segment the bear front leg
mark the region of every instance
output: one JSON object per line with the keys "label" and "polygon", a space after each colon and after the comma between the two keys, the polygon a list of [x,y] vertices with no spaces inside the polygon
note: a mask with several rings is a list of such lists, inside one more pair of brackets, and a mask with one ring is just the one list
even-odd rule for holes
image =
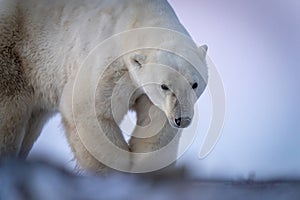
{"label": "bear front leg", "polygon": [[70,120],[68,120],[63,114],[62,117],[62,121],[65,129],[68,142],[76,159],[77,165],[79,169],[83,169],[96,173],[105,173],[108,171],[110,171],[105,165],[100,162],[92,155],[90,153],[82,142],[79,136],[78,135],[75,124]]}
{"label": "bear front leg", "polygon": [[[103,160],[95,158],[92,154],[88,149],[88,148],[82,141],[83,137],[85,137],[84,133],[79,136],[76,127],[81,125],[79,124],[75,125],[72,120],[68,120],[63,114],[62,120],[65,128],[68,141],[72,150],[74,154],[79,168],[89,171],[93,173],[105,174],[116,171],[113,168],[117,169],[122,166],[117,163],[122,159],[127,159],[128,165],[121,171],[128,171],[130,167],[130,158],[128,152],[128,159],[121,157],[117,154],[105,148],[104,144],[100,142],[96,148],[100,148],[96,151],[102,155],[96,155],[102,158],[107,159],[109,163],[114,163],[113,166],[106,166],[106,164],[101,162]],[[117,147],[114,148],[119,148],[129,152],[128,145],[120,134],[119,127],[109,121],[101,121],[103,132],[98,134],[106,134],[108,139]],[[97,138],[94,139],[97,140]]]}
{"label": "bear front leg", "polygon": [[[86,107],[82,106],[77,112],[81,115],[79,120],[77,120],[75,125],[74,116],[74,111],[72,107],[72,89],[69,88],[71,84],[66,86],[66,88],[63,93],[60,107],[60,111],[62,116],[62,121],[64,125],[68,142],[75,156],[79,168],[95,173],[104,174],[116,171],[112,169],[118,169],[118,163],[122,161],[122,164],[126,165],[124,171],[128,170],[130,167],[130,162],[129,149],[128,145],[124,139],[119,126],[112,120],[103,117],[99,114],[96,120],[98,121],[97,125],[93,123],[91,117],[93,113],[86,111]],[[118,150],[127,151],[128,156],[120,156],[117,151],[114,152],[109,148],[113,147]],[[106,145],[111,142],[113,145]],[[104,163],[102,159],[106,161]]]}
{"label": "bear front leg", "polygon": [[[153,104],[145,94],[139,98],[138,98],[134,107],[137,114],[137,126],[136,126],[129,143],[131,151],[134,153],[143,153],[142,156],[137,157],[133,155],[132,157],[133,169],[145,169],[151,171],[151,166],[155,161],[162,163],[161,169],[162,168],[167,166],[163,160],[176,161],[180,135],[180,130],[172,127],[169,123],[167,118],[164,113],[164,112],[155,106]],[[152,152],[158,151],[163,148],[167,149],[161,153],[157,153],[157,157],[155,159],[148,157],[147,153]],[[160,165],[159,163],[153,167],[153,169]],[[149,165],[149,168],[146,166],[141,165]]]}

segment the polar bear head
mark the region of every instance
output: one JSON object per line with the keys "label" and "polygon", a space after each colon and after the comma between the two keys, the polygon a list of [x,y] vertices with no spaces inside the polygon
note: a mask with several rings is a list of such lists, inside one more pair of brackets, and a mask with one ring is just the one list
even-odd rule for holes
{"label": "polar bear head", "polygon": [[193,66],[183,58],[169,52],[157,50],[142,50],[134,52],[127,57],[126,64],[128,65],[130,77],[136,86],[142,88],[143,93],[147,95],[154,105],[155,105],[163,111],[167,117],[170,124],[176,128],[185,128],[190,125],[194,114],[194,106],[197,100],[206,88],[207,82],[207,72],[206,59],[207,45],[199,47],[199,58],[201,61],[201,66]]}

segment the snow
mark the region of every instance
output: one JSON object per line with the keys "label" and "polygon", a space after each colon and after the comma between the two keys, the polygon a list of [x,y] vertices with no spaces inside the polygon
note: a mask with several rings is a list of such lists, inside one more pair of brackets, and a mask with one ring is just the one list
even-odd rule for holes
{"label": "snow", "polygon": [[287,181],[283,182],[272,181],[268,182],[257,182],[249,181],[243,182],[213,181],[190,180],[177,174],[181,172],[174,171],[173,174],[165,174],[161,173],[155,175],[151,174],[145,175],[119,174],[113,174],[107,177],[77,176],[63,169],[44,162],[27,162],[16,160],[7,160],[0,163],[0,199],[11,200],[61,200],[78,200],[82,199],[89,200],[125,199],[136,200],[154,200],[169,199],[180,200],[184,199],[189,200],[195,199],[216,200],[230,200],[234,199],[253,200],[261,199],[268,200],[298,200],[300,197],[300,182]]}

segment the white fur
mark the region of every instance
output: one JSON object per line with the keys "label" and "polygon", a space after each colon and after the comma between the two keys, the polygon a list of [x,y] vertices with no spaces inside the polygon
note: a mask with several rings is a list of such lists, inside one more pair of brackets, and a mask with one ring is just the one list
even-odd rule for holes
{"label": "white fur", "polygon": [[[92,49],[103,40],[117,33],[135,28],[146,27],[154,27],[167,28],[189,36],[166,0],[51,0],[0,0],[0,116],[0,155],[14,154],[26,157],[46,121],[56,112],[61,112],[69,143],[80,166],[86,169],[97,171],[102,171],[105,167],[90,154],[82,143],[78,136],[72,116],[72,89],[74,78],[79,67]],[[107,130],[104,130],[109,138],[119,147],[128,150],[128,145],[125,141],[118,126],[113,117],[121,121],[128,110],[121,102],[117,108],[117,116],[112,116],[111,103],[111,97],[114,88],[119,88],[115,95],[122,101],[126,99],[131,90],[148,79],[158,81],[167,80],[177,91],[176,95],[186,104],[186,115],[192,115],[194,103],[206,86],[206,81],[194,76],[195,72],[182,66],[186,63],[162,52],[139,52],[140,58],[146,58],[143,62],[150,63],[158,61],[173,66],[188,80],[196,80],[200,84],[196,99],[191,98],[191,88],[178,79],[178,75],[164,74],[154,68],[143,68],[139,70],[132,70],[133,65],[132,57],[126,57],[111,65],[102,78],[97,89],[96,106],[98,119]],[[166,94],[165,98],[158,98],[155,88],[150,89],[144,88],[133,98],[130,107],[137,112],[138,124],[142,125],[149,121],[149,110],[154,105],[161,109],[154,111],[154,116],[171,121],[177,112],[173,105],[176,99]],[[130,142],[130,149],[135,152],[147,152],[151,150],[155,150],[168,143],[178,129],[172,127],[170,123],[165,123],[164,127],[157,135],[147,139],[140,139],[133,137]],[[88,120],[83,118],[81,124],[89,124]],[[206,53],[201,49],[203,60]],[[202,65],[203,69],[207,74],[206,66]],[[170,156],[176,156],[176,147],[174,147],[174,155]],[[113,47],[106,51],[114,51]],[[94,66],[101,66],[99,62]],[[81,109],[84,113],[84,104]],[[139,132],[138,128],[134,132]]]}

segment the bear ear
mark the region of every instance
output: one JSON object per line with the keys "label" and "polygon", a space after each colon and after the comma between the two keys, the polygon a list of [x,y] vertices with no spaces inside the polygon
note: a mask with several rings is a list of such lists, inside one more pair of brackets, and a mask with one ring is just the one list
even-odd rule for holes
{"label": "bear ear", "polygon": [[203,45],[199,47],[199,49],[201,53],[204,58],[207,56],[208,48],[208,46],[207,45]]}

